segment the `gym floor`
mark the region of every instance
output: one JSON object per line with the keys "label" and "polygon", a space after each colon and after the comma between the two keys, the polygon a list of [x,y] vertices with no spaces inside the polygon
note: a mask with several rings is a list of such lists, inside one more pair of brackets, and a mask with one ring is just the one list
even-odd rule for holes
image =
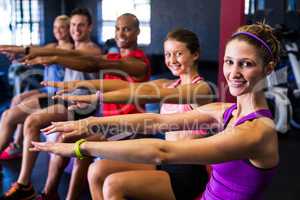
{"label": "gym floor", "polygon": [[[274,178],[272,183],[265,194],[264,200],[296,200],[300,199],[300,192],[299,194],[300,183],[299,179],[300,175],[300,161],[299,157],[298,152],[300,152],[300,131],[294,130],[285,135],[279,135],[279,141],[280,155],[281,159],[277,174]],[[1,194],[8,189],[12,182],[17,179],[18,173],[20,168],[21,160],[14,160],[14,161],[1,162],[2,170],[2,177],[0,180],[2,184],[0,191]],[[45,182],[46,177],[47,173],[48,154],[44,153],[41,153],[38,158],[37,164],[36,164],[32,178],[32,181],[36,191],[41,191]],[[62,200],[66,196],[68,185],[68,181],[70,177],[69,173],[64,173],[61,183],[59,187],[59,193]],[[88,188],[85,187],[80,199],[84,200],[91,199],[88,192]]]}
{"label": "gym floor", "polygon": [[[16,181],[18,177],[21,166],[21,159],[15,159],[17,160],[4,161],[0,161],[1,171],[0,183],[1,185],[0,190],[0,194],[1,196],[4,192],[8,190],[12,183]],[[43,190],[44,185],[46,181],[48,170],[49,153],[40,153],[33,171],[32,179],[31,180],[36,192],[39,193]],[[65,199],[65,198],[67,194],[68,186],[70,178],[70,174],[66,171],[62,176],[58,191],[60,196],[60,199]],[[83,192],[81,193],[80,200],[87,200],[91,199],[91,198],[88,191],[88,185],[86,184],[84,188],[82,188]]]}

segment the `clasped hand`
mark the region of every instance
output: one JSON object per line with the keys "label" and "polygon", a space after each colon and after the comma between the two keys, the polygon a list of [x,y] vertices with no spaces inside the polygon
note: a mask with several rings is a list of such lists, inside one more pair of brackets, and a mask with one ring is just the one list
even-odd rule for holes
{"label": "clasped hand", "polygon": [[84,138],[90,135],[88,128],[89,120],[91,119],[90,117],[85,119],[75,121],[57,122],[52,122],[51,125],[41,130],[46,135],[53,134],[51,133],[56,133],[61,134],[63,138]]}

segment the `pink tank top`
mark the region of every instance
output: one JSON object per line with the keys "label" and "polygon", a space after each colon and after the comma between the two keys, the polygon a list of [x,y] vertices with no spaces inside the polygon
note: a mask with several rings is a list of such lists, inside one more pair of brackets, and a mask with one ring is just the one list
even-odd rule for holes
{"label": "pink tank top", "polygon": [[[161,114],[165,114],[180,113],[189,111],[193,110],[193,108],[191,104],[174,104],[164,103],[166,104],[162,104],[160,111]],[[166,87],[169,88],[176,88],[180,85],[181,81],[181,79],[177,79],[177,80],[168,86]],[[194,134],[198,134],[205,135],[207,134],[207,131],[203,130],[195,130],[191,131],[188,131]],[[202,77],[198,75],[192,80],[192,84],[195,84],[199,82],[204,79]]]}

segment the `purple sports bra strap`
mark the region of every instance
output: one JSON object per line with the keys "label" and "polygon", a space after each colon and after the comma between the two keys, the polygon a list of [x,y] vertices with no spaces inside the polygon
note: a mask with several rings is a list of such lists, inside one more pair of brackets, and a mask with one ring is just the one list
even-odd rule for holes
{"label": "purple sports bra strap", "polygon": [[223,125],[224,129],[227,125],[229,121],[232,116],[232,112],[237,108],[237,104],[233,104],[232,106],[225,110],[224,114],[223,115],[223,123],[224,123]]}
{"label": "purple sports bra strap", "polygon": [[270,110],[266,109],[262,109],[258,110],[245,116],[240,118],[236,123],[235,121],[235,126],[239,125],[240,124],[241,124],[246,121],[255,119],[261,117],[267,117],[272,119],[272,114]]}
{"label": "purple sports bra strap", "polygon": [[[245,122],[246,121],[255,119],[261,117],[267,117],[272,119],[272,114],[270,110],[266,109],[261,109],[254,112],[240,118],[236,121],[234,125],[236,126],[241,124]],[[233,104],[232,106],[225,110],[224,114],[223,115],[223,123],[224,123],[223,127],[225,128],[227,125],[232,116],[232,112],[237,108],[237,104]]]}

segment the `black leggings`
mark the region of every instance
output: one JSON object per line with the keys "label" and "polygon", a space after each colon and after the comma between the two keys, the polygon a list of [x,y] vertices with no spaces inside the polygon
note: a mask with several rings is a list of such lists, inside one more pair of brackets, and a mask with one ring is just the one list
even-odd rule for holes
{"label": "black leggings", "polygon": [[178,165],[173,164],[170,164],[166,165],[161,165],[157,166],[157,170],[162,170],[168,173],[170,177],[172,189],[174,194],[175,194],[176,200],[193,200],[197,197],[198,197],[200,193],[204,191],[206,184],[208,180],[208,174],[205,166],[201,165],[182,164]]}

